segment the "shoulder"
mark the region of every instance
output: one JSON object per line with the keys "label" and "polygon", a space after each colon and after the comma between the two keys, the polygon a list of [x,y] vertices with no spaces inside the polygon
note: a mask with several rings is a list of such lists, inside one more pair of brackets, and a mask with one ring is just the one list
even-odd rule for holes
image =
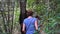
{"label": "shoulder", "polygon": [[27,18],[25,18],[23,22],[24,23],[28,22],[27,21]]}
{"label": "shoulder", "polygon": [[37,20],[37,18],[33,17],[34,20]]}
{"label": "shoulder", "polygon": [[26,18],[23,20],[26,21],[28,19]]}
{"label": "shoulder", "polygon": [[34,17],[33,17],[33,19],[38,19]]}

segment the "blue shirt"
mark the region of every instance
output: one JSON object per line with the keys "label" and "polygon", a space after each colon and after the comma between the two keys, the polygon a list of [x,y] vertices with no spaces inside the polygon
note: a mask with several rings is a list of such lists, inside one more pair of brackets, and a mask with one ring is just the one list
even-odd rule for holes
{"label": "blue shirt", "polygon": [[26,30],[26,34],[33,34],[35,30],[35,22],[37,19],[33,17],[32,18],[28,18],[24,19],[23,23],[25,24]]}

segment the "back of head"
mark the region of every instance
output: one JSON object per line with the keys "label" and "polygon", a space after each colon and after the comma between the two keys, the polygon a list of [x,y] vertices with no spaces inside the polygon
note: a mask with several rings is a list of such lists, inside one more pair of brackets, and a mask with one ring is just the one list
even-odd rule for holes
{"label": "back of head", "polygon": [[33,15],[33,11],[31,10],[27,10],[27,16],[32,16]]}

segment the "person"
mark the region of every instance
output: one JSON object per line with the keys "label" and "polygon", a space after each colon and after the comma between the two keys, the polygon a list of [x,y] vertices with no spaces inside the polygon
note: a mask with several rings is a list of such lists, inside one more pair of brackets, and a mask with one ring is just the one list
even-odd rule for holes
{"label": "person", "polygon": [[44,34],[46,32],[43,31],[43,27],[42,23],[40,23],[41,18],[37,15],[34,17],[37,18],[38,22],[38,26],[39,28],[38,29],[40,30],[40,34]]}
{"label": "person", "polygon": [[[32,10],[27,10],[27,16],[28,16],[25,20],[24,18],[23,25],[22,31],[25,32],[27,33],[25,34],[34,34],[34,31],[37,30],[38,30],[38,23],[36,18],[32,16],[33,14]],[[26,32],[25,30],[26,27]]]}

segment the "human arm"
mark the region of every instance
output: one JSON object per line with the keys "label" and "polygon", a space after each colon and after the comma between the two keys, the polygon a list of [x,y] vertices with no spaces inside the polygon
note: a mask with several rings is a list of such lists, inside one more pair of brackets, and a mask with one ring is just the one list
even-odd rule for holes
{"label": "human arm", "polygon": [[23,26],[22,31],[25,32],[25,24],[23,22]]}
{"label": "human arm", "polygon": [[35,24],[35,29],[38,30],[38,21],[36,19]]}

